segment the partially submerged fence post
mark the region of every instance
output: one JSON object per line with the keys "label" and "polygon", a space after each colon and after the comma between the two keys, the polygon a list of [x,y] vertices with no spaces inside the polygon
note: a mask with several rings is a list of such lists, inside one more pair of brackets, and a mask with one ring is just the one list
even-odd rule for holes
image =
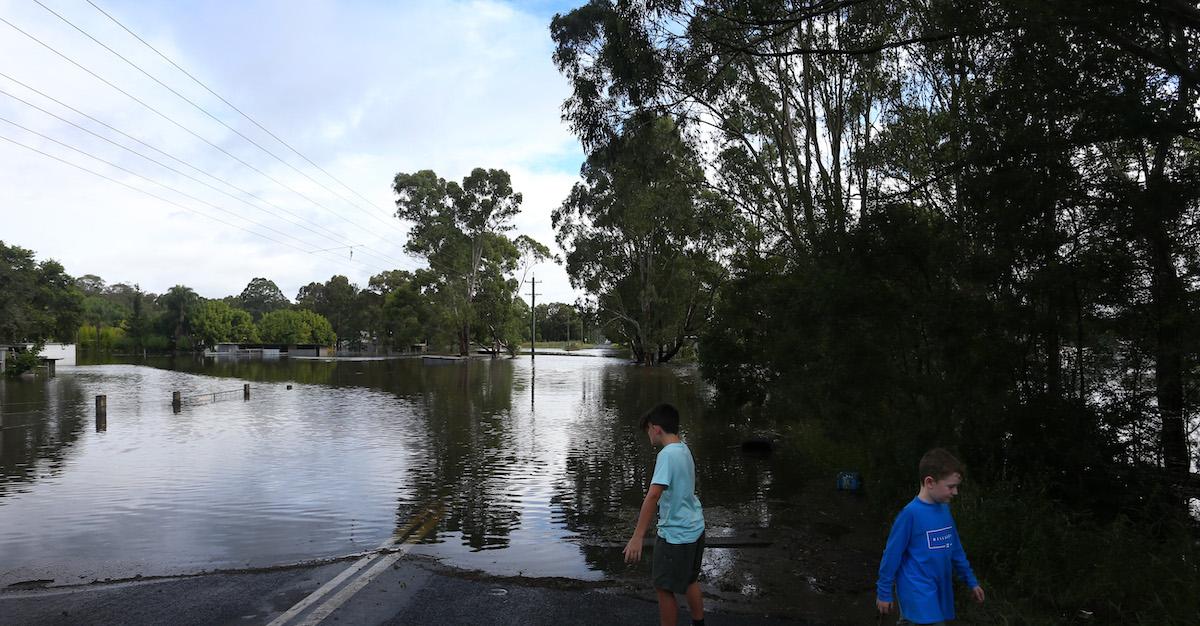
{"label": "partially submerged fence post", "polygon": [[106,395],[97,395],[95,398],[96,409],[95,422],[95,428],[96,432],[106,432],[106,406],[107,404]]}
{"label": "partially submerged fence post", "polygon": [[243,385],[243,397],[244,401],[248,401],[250,398],[250,384],[247,383]]}
{"label": "partially submerged fence post", "polygon": [[172,407],[174,413],[179,413],[181,410],[181,393],[178,391],[174,391],[172,398]]}

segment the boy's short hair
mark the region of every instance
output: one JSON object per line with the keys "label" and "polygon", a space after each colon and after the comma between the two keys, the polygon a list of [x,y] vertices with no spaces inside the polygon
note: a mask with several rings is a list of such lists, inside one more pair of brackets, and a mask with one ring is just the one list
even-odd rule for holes
{"label": "boy's short hair", "polygon": [[680,418],[678,410],[672,405],[668,403],[663,403],[654,407],[641,418],[640,427],[643,431],[649,428],[650,425],[656,425],[661,427],[665,433],[678,434]]}
{"label": "boy's short hair", "polygon": [[935,448],[928,451],[921,459],[919,463],[919,481],[923,482],[926,476],[931,477],[936,481],[944,479],[954,474],[965,475],[965,469],[962,463],[948,451],[942,448]]}

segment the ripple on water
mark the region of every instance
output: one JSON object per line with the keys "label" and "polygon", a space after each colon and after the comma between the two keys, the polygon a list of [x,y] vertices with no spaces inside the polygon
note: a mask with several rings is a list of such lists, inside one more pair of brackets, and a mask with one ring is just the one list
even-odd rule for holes
{"label": "ripple on water", "polygon": [[[363,363],[175,361],[173,369],[128,365],[61,368],[52,386],[0,384],[0,407],[26,401],[25,429],[0,431],[0,552],[5,560],[0,587],[47,562],[84,564],[99,576],[154,562],[164,570],[282,562],[354,552],[378,544],[402,528],[423,536],[416,550],[455,565],[505,574],[601,578],[607,562],[582,546],[580,537],[629,532],[654,456],[636,425],[637,417],[652,403],[668,398],[695,415],[707,394],[691,372],[655,372],[604,359],[538,356],[536,371],[527,360],[494,360],[426,367],[417,359]],[[96,433],[91,399],[100,392],[108,395],[107,430]],[[762,503],[763,495],[731,480],[724,497]],[[240,389],[244,381],[253,384],[251,400],[243,403],[239,392],[213,400],[213,392]],[[180,414],[170,408],[172,390],[186,396]],[[705,434],[697,429],[688,436],[701,441]]]}

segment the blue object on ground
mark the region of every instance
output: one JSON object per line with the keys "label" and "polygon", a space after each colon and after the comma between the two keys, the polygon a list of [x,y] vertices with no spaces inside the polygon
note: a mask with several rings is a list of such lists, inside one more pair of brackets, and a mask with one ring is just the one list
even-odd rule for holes
{"label": "blue object on ground", "polygon": [[858,472],[850,471],[842,471],[837,476],[837,490],[857,491],[861,488],[862,484],[861,476]]}

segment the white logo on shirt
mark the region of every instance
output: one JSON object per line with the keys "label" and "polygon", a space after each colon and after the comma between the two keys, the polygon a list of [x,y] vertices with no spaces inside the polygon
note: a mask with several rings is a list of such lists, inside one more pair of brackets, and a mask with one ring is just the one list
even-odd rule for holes
{"label": "white logo on shirt", "polygon": [[947,549],[952,546],[952,527],[946,527],[938,529],[926,531],[927,545],[929,550]]}

